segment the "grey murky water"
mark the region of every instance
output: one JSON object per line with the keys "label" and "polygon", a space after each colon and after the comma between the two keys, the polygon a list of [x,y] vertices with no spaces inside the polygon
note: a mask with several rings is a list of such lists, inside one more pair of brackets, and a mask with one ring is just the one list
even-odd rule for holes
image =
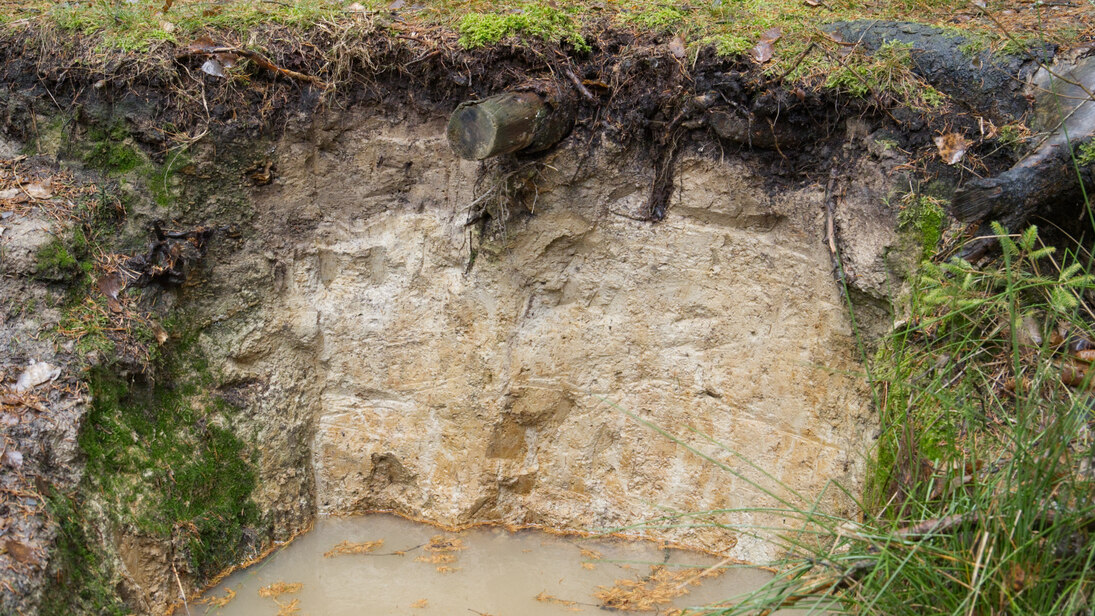
{"label": "grey murky water", "polygon": [[[671,602],[653,603],[655,609],[701,605],[724,600],[762,585],[771,575],[755,569],[733,567],[694,581],[698,574],[718,561],[713,557],[676,550],[664,550],[651,543],[565,537],[532,531],[509,532],[498,528],[478,528],[453,534],[386,514],[355,518],[318,520],[315,529],[258,565],[232,575],[206,597],[226,597],[230,588],[236,596],[224,606],[191,606],[191,613],[223,616],[296,615],[324,616],[457,615],[525,616],[603,613],[597,587],[617,587],[617,596],[643,602],[674,594],[683,583],[688,591]],[[323,555],[341,542],[371,542],[384,540],[368,554]],[[260,597],[260,589],[279,582],[299,585],[299,590],[274,597]],[[652,576],[662,583],[649,582],[638,592],[617,580],[641,580]]]}

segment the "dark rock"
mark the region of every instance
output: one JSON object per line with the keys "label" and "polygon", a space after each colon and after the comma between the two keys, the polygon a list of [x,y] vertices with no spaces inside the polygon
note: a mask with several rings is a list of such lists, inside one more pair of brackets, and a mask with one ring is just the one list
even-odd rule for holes
{"label": "dark rock", "polygon": [[970,38],[922,23],[865,20],[850,22],[837,22],[824,27],[827,32],[839,34],[845,41],[859,43],[869,51],[873,51],[892,41],[911,45],[912,71],[968,109],[1002,123],[1013,121],[1028,111],[1029,104],[1022,91],[1027,78],[1037,70],[1039,63],[1051,59],[1056,49],[1049,46],[1020,55],[1005,55],[985,49],[973,54],[969,53]]}

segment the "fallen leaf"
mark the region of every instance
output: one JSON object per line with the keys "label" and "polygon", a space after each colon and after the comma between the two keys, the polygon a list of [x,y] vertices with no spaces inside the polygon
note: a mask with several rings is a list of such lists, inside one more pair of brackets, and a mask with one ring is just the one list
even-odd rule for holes
{"label": "fallen leaf", "polygon": [[102,276],[98,279],[97,284],[100,291],[106,296],[117,300],[119,292],[124,288],[124,281],[116,271]]}
{"label": "fallen leaf", "polygon": [[36,561],[34,550],[31,546],[13,539],[8,539],[5,545],[6,552],[15,560],[24,564],[30,563]]}
{"label": "fallen leaf", "polygon": [[32,389],[37,386],[57,378],[60,373],[60,368],[53,366],[46,362],[36,362],[32,361],[18,379],[14,387],[12,388],[14,392],[19,393]]}
{"label": "fallen leaf", "polygon": [[48,199],[52,197],[51,182],[48,180],[41,183],[33,183],[22,186],[22,189],[27,195],[34,199]]}
{"label": "fallen leaf", "polygon": [[428,605],[428,601],[425,597],[410,604],[410,608],[426,608]]}
{"label": "fallen leaf", "polygon": [[763,40],[760,40],[751,51],[753,59],[762,64],[768,62],[774,56],[774,48],[771,42]]}
{"label": "fallen leaf", "polygon": [[14,450],[6,450],[3,454],[2,458],[4,464],[12,468],[20,468],[23,464],[23,455],[21,452]]}
{"label": "fallen leaf", "polygon": [[971,144],[963,135],[956,133],[948,133],[950,134],[935,136],[934,141],[937,146],[941,159],[948,164],[953,165],[961,161],[968,148]]}
{"label": "fallen leaf", "polygon": [[161,345],[165,343],[169,338],[168,332],[158,323],[154,321],[150,321],[150,326],[157,341]]}
{"label": "fallen leaf", "polygon": [[223,45],[220,45],[208,36],[203,36],[191,42],[187,49],[188,53],[194,54],[203,53],[210,53],[217,49],[224,47]]}
{"label": "fallen leaf", "polygon": [[814,8],[821,6],[821,2],[817,0],[804,0],[804,4],[809,7]]}
{"label": "fallen leaf", "polygon": [[204,73],[218,77],[227,77],[220,62],[214,58],[209,58],[202,64],[201,69]]}
{"label": "fallen leaf", "polygon": [[1087,369],[1091,366],[1084,366],[1075,362],[1068,362],[1060,364],[1061,374],[1061,380],[1065,385],[1073,387],[1078,387],[1083,385],[1087,376]]}
{"label": "fallen leaf", "polygon": [[686,50],[683,39],[679,36],[675,36],[668,44],[669,49],[673,56],[679,59],[683,59],[686,55]]}
{"label": "fallen leaf", "polygon": [[774,43],[779,40],[782,36],[782,30],[778,27],[772,27],[763,33],[760,38],[761,41],[767,41],[771,43]]}
{"label": "fallen leaf", "polygon": [[1089,363],[1095,363],[1095,349],[1085,349],[1074,352],[1074,357],[1075,359]]}
{"label": "fallen leaf", "polygon": [[22,191],[18,188],[7,188],[9,189],[0,190],[0,199],[5,200],[13,199],[22,195]]}

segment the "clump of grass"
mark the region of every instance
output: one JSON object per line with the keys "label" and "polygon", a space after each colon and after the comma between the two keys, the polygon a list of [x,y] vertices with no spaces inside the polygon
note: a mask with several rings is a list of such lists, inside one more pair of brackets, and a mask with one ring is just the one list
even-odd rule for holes
{"label": "clump of grass", "polygon": [[865,97],[870,95],[880,99],[893,99],[913,107],[924,108],[937,108],[946,101],[946,96],[912,73],[911,45],[893,40],[882,45],[873,55],[856,57],[852,60],[830,67],[824,82],[825,87],[844,91],[854,96]]}
{"label": "clump of grass", "polygon": [[532,5],[507,13],[469,13],[461,18],[457,28],[461,45],[469,49],[495,44],[509,37],[532,37],[551,42],[559,42],[566,41],[579,50],[588,51],[590,47],[580,33],[580,25],[571,14],[563,10],[543,5]]}

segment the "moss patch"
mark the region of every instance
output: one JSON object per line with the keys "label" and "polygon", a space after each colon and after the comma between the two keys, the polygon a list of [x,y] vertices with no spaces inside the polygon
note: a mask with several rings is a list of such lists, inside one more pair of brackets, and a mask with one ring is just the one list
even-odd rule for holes
{"label": "moss patch", "polygon": [[55,238],[38,250],[36,268],[39,276],[50,279],[61,279],[69,277],[77,271],[78,261],[59,238]]}
{"label": "moss patch", "polygon": [[132,144],[128,142],[128,132],[122,122],[116,122],[108,127],[94,126],[89,129],[87,136],[88,148],[82,159],[90,166],[108,173],[118,175],[131,171],[144,163],[144,158]]}
{"label": "moss patch", "polygon": [[662,32],[670,31],[682,24],[685,19],[685,13],[673,6],[662,5],[662,6],[649,7],[638,11],[622,14],[621,21],[633,24],[647,30]]}
{"label": "moss patch", "polygon": [[57,538],[53,549],[50,570],[39,611],[44,616],[67,614],[95,614],[99,616],[120,616],[131,613],[116,595],[107,571],[106,560],[87,530],[91,526],[84,513],[84,507],[74,498],[54,490],[47,498],[47,508],[58,527]]}
{"label": "moss patch", "polygon": [[470,13],[462,17],[457,28],[460,38],[460,43],[467,48],[475,48],[495,44],[509,37],[533,37],[552,42],[567,42],[580,50],[589,50],[589,46],[579,31],[579,24],[568,12],[547,6],[531,5],[511,13]]}
{"label": "moss patch", "polygon": [[1076,153],[1076,161],[1078,165],[1085,166],[1095,164],[1095,141],[1088,141],[1078,146]]}
{"label": "moss patch", "polygon": [[925,195],[918,195],[910,192],[903,200],[901,209],[898,216],[898,224],[900,229],[914,232],[921,247],[921,257],[926,259],[931,257],[935,252],[942,235],[944,222],[946,218],[942,200]]}
{"label": "moss patch", "polygon": [[191,343],[183,343],[166,356],[153,383],[126,379],[107,367],[92,370],[89,380],[93,403],[78,442],[87,456],[87,480],[90,488],[102,496],[113,519],[166,539],[182,534],[192,568],[199,576],[208,577],[239,561],[243,555],[244,530],[259,523],[258,509],[250,497],[257,484],[253,448],[240,440],[230,428],[231,408],[208,394],[214,381],[204,360]]}

